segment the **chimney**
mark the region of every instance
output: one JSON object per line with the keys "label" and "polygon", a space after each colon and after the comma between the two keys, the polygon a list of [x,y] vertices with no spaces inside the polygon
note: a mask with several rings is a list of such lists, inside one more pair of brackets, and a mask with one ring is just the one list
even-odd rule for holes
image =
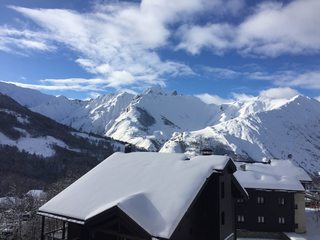
{"label": "chimney", "polygon": [[240,165],[241,170],[246,171],[246,164],[245,163],[243,164]]}
{"label": "chimney", "polygon": [[124,153],[128,153],[132,152],[132,145],[130,144],[125,144]]}

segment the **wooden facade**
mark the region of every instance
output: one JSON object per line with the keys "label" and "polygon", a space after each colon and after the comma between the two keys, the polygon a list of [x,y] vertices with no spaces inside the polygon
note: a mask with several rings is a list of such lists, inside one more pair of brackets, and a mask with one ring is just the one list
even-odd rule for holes
{"label": "wooden facade", "polygon": [[259,232],[294,232],[297,227],[295,220],[295,208],[297,207],[294,201],[294,191],[267,190],[261,189],[250,189],[246,189],[249,194],[249,200],[245,202],[242,198],[237,199],[236,210],[236,221],[237,229]]}

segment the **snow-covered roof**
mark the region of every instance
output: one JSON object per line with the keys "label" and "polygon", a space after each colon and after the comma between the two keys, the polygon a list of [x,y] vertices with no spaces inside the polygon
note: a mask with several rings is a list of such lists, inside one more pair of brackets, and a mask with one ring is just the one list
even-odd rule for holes
{"label": "snow-covered roof", "polygon": [[[311,179],[307,173],[301,168],[295,165],[292,161],[288,160],[272,160],[270,164],[256,163],[246,163],[236,162],[237,172],[234,174],[242,186],[246,188],[264,189],[277,190],[304,191],[305,190],[301,182],[302,181],[304,182],[311,181]],[[245,170],[241,169],[240,165],[242,165],[245,164]]]}
{"label": "snow-covered roof", "polygon": [[101,163],[70,186],[48,202],[39,209],[39,215],[42,212],[77,219],[84,222],[97,215],[113,207],[117,206],[151,235],[157,237],[169,238],[186,212],[208,177],[216,170],[221,170],[226,166],[230,159],[228,156],[204,156],[192,158],[186,161],[186,155],[176,153],[170,154],[166,153],[138,152],[132,153],[115,153]]}

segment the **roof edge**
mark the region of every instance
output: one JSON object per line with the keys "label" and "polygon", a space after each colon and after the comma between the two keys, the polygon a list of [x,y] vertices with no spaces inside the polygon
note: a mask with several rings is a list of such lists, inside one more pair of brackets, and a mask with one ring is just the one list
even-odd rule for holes
{"label": "roof edge", "polygon": [[37,215],[44,216],[44,217],[48,217],[57,219],[69,222],[71,222],[83,225],[85,224],[85,221],[84,220],[68,217],[62,215],[54,214],[42,211],[38,210],[40,211],[37,211]]}
{"label": "roof edge", "polygon": [[234,185],[236,188],[241,194],[243,198],[247,200],[249,199],[249,195],[245,188],[245,186],[244,188],[233,174],[232,175],[232,180],[231,180]]}

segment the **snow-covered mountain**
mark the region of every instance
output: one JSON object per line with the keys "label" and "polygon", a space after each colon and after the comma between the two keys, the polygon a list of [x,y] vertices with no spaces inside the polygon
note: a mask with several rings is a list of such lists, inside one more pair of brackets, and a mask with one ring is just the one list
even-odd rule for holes
{"label": "snow-covered mountain", "polygon": [[148,150],[155,151],[159,150],[164,143],[166,141],[171,137],[174,132],[196,130],[201,129],[212,123],[219,108],[216,106],[211,106],[204,103],[199,99],[193,96],[182,96],[175,93],[168,94],[160,89],[154,88],[148,90],[134,98],[127,107],[114,122],[111,128],[107,131],[106,135],[116,139],[120,139],[142,147]]}
{"label": "snow-covered mountain", "polygon": [[95,133],[100,135],[104,135],[112,125],[115,120],[120,114],[123,109],[127,107],[131,100],[133,99],[134,95],[123,92],[124,93],[105,95],[88,101],[70,100],[62,96],[57,97],[49,101],[30,108],[33,111],[40,113],[53,119],[61,123],[83,131]]}
{"label": "snow-covered mountain", "polygon": [[31,108],[40,104],[45,104],[50,101],[56,98],[53,96],[42,93],[36,90],[25,88],[19,87],[13,84],[10,84],[3,82],[0,81],[0,93],[9,96],[15,100],[17,102],[23,106],[25,106],[29,108]]}
{"label": "snow-covered mountain", "polygon": [[[43,101],[39,101],[40,97],[33,101],[34,104],[25,104],[32,110],[50,117],[61,123],[68,125],[83,131],[96,133],[134,144],[151,151],[174,152],[186,152],[191,155],[198,154],[201,149],[208,147],[214,149],[215,153],[220,154],[225,153],[232,154],[237,158],[261,161],[265,158],[286,158],[291,157],[299,164],[311,173],[317,173],[320,169],[320,102],[303,96],[297,96],[291,99],[273,99],[261,96],[246,98],[222,105],[206,104],[196,97],[180,95],[176,92],[168,93],[159,88],[151,88],[140,94],[136,95],[123,92],[116,94],[105,95],[89,101],[71,100],[64,97],[54,97],[45,95]],[[28,97],[22,97],[24,91],[19,88],[19,94],[7,93],[15,99],[23,102]]]}
{"label": "snow-covered mountain", "polygon": [[76,130],[56,122],[40,114],[31,111],[27,108],[22,106],[9,97],[0,93],[0,152],[2,152],[4,146],[12,147],[21,152],[45,158],[53,157],[61,150],[70,152],[76,155],[87,155],[96,156],[98,159],[100,153],[106,155],[99,158],[102,159],[119,148],[123,149],[125,144],[108,139],[80,132]]}
{"label": "snow-covered mountain", "polygon": [[270,99],[257,98],[251,99],[241,103],[237,102],[223,106],[220,122],[197,131],[179,133],[175,133],[171,139],[165,143],[160,152],[186,152],[192,155],[197,154],[201,148],[210,148],[219,153],[235,153],[238,157],[251,160],[260,161],[266,158],[273,158],[284,159],[291,158],[310,173],[315,174],[320,170],[320,102],[303,96],[297,96],[289,100],[278,100],[272,103]]}
{"label": "snow-covered mountain", "polygon": [[47,95],[40,95],[43,100],[37,101],[41,97],[37,96],[34,104],[23,104],[23,99],[30,101],[27,97],[30,94],[27,88],[25,94],[22,93],[24,89],[13,86],[9,86],[12,88],[18,88],[19,93],[4,91],[4,93],[12,97],[24,105],[28,105],[31,110],[37,112],[53,119],[61,123],[83,131],[111,137],[115,139],[131,143],[137,146],[151,151],[155,151],[159,150],[165,141],[169,140],[173,133],[177,131],[189,131],[202,129],[218,120],[214,118],[219,110],[218,106],[206,104],[196,97],[179,95],[175,92],[169,93],[165,93],[160,87],[155,87],[147,90],[141,94],[135,95],[124,92],[106,95],[87,101],[75,100],[71,100],[62,96],[46,98]]}

